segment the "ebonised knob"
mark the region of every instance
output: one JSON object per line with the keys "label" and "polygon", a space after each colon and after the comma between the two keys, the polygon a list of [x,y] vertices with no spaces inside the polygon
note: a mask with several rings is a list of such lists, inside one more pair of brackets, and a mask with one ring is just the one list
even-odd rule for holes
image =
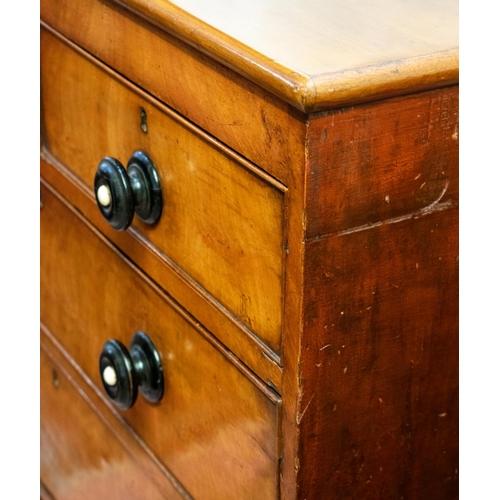
{"label": "ebonised knob", "polygon": [[107,394],[120,409],[129,409],[135,402],[139,391],[146,400],[154,404],[161,400],[164,390],[164,381],[163,370],[159,354],[150,338],[143,332],[137,332],[132,339],[129,350],[118,340],[111,339],[105,343],[101,352],[99,362],[99,368],[102,382]]}
{"label": "ebonised knob", "polygon": [[132,154],[125,170],[121,163],[113,157],[105,157],[100,161],[94,180],[94,190],[97,204],[101,213],[113,228],[119,231],[127,229],[132,222],[135,212],[145,223],[154,224],[159,220],[162,210],[162,197],[160,181],[155,166],[147,154],[140,150]]}

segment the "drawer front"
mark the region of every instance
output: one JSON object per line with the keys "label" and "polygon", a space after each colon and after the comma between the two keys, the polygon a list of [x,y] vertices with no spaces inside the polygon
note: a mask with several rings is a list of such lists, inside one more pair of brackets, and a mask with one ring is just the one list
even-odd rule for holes
{"label": "drawer front", "polygon": [[155,226],[144,224],[135,216],[133,227],[153,244],[165,257],[177,265],[194,280],[195,284],[205,290],[246,329],[251,331],[277,354],[281,348],[284,250],[283,236],[284,222],[284,193],[286,189],[253,166],[141,91],[73,50],[52,35],[42,30],[42,84],[45,144],[50,153],[92,188],[97,165],[104,156],[113,156],[125,165],[134,151],[142,149],[148,153],[158,169],[163,193],[163,215]]}
{"label": "drawer front", "polygon": [[117,498],[126,498],[132,500],[158,500],[166,498],[178,500],[184,498],[172,488],[160,488],[154,484],[120,442],[110,431],[84,398],[79,388],[73,386],[65,374],[46,352],[41,351],[40,362],[40,474],[41,480],[55,500],[77,500]]}
{"label": "drawer front", "polygon": [[43,206],[41,213],[41,300],[42,322],[57,338],[63,348],[77,363],[96,386],[101,387],[98,360],[103,343],[110,338],[118,339],[127,346],[135,332],[141,330],[147,333],[155,344],[161,356],[166,383],[163,399],[156,405],[147,403],[140,394],[133,408],[123,412],[123,417],[134,432],[142,439],[177,478],[195,499],[267,499],[276,498],[278,487],[279,450],[278,435],[280,399],[236,360],[231,362],[224,348],[194,320],[148,279],[71,209],[44,186],[42,190]]}

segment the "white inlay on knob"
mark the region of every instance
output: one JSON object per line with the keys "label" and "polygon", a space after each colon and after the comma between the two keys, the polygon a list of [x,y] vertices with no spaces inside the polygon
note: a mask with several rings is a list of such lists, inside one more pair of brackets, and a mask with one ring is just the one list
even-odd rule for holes
{"label": "white inlay on knob", "polygon": [[114,386],[117,382],[117,378],[116,373],[113,367],[112,366],[108,366],[104,369],[103,374],[103,378],[106,383],[110,386]]}
{"label": "white inlay on knob", "polygon": [[105,207],[109,206],[111,203],[111,194],[108,186],[104,184],[103,184],[98,188],[97,193],[97,197],[100,204]]}

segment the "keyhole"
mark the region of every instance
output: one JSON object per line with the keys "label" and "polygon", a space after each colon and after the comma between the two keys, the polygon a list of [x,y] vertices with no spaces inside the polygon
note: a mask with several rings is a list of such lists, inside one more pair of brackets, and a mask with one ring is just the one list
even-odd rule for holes
{"label": "keyhole", "polygon": [[54,368],[52,371],[52,382],[54,387],[57,388],[59,387],[58,373],[57,372]]}
{"label": "keyhole", "polygon": [[140,126],[143,133],[147,133],[148,132],[147,121],[147,115],[145,110],[141,106],[140,111]]}

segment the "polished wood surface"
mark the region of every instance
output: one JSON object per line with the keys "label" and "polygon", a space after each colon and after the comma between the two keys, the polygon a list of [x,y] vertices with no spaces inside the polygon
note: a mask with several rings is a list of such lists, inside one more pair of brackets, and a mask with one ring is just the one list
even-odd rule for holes
{"label": "polished wood surface", "polygon": [[115,0],[136,12],[264,87],[306,112],[446,85],[458,81],[458,4],[456,0],[408,2],[399,2],[395,0],[371,0],[356,4],[349,0],[315,0],[305,3],[301,0],[257,0],[253,2],[222,0],[207,3],[199,0]]}
{"label": "polished wood surface", "polygon": [[[186,381],[187,395],[174,394],[181,407],[160,405],[153,410],[142,401],[131,410],[102,420],[141,441],[167,476],[174,475],[195,498],[359,499],[454,499],[458,497],[458,279],[458,53],[456,45],[456,5],[452,2],[395,3],[391,0],[356,5],[342,1],[280,4],[279,0],[240,5],[219,0],[212,3],[123,0],[41,0],[43,93],[52,97],[44,103],[51,125],[42,149],[42,183],[68,222],[45,224],[50,238],[42,282],[44,331],[64,357],[85,375],[84,388],[100,386],[94,358],[104,340],[112,335],[128,343],[136,328],[148,329],[164,353],[172,351],[184,366],[168,365],[174,381]],[[281,259],[279,311],[280,348],[257,337],[255,327],[238,318],[243,282],[261,294],[268,255],[252,269],[237,259],[226,258],[228,276],[238,275],[232,292],[209,289],[215,281],[202,283],[195,270],[218,275],[213,266],[230,254],[216,245],[210,266],[203,255],[193,269],[181,269],[176,259],[159,251],[159,240],[172,244],[167,225],[155,241],[154,231],[138,225],[123,233],[113,232],[100,216],[92,196],[89,152],[111,143],[128,158],[137,139],[146,150],[150,140],[179,152],[175,173],[184,173],[193,150],[200,162],[217,157],[202,169],[216,185],[228,187],[229,206],[243,191],[274,194],[256,199],[251,218],[279,213],[279,233],[269,233],[255,241]],[[99,329],[97,308],[89,298],[99,295],[97,274],[106,278],[106,335]],[[223,221],[230,240],[239,235],[248,216],[240,209],[238,219]],[[94,90],[87,100],[100,102],[81,114],[73,108],[84,99],[87,85]],[[199,197],[178,197],[180,213],[192,213]],[[148,115],[148,135],[140,132],[139,107]],[[216,178],[220,157],[228,168],[224,181]],[[201,231],[199,221],[184,217],[188,231]],[[187,340],[202,354],[198,360],[185,351]],[[184,458],[192,451],[197,471],[188,470]],[[199,433],[185,428],[184,423],[195,421]],[[209,220],[207,234],[219,234]],[[259,422],[258,436],[249,422]],[[146,326],[131,325],[138,317]],[[89,124],[77,123],[83,113]],[[132,288],[143,298],[130,297]],[[84,128],[84,138],[73,132]]]}
{"label": "polished wood surface", "polygon": [[310,120],[307,133],[309,148],[307,163],[307,237],[312,238],[371,225],[378,225],[397,218],[426,212],[443,203],[457,203],[458,192],[458,86],[446,89],[422,93],[373,105],[350,108]]}
{"label": "polished wood surface", "polygon": [[342,235],[336,235],[308,243],[306,248],[305,325],[302,359],[303,394],[298,423],[301,428],[299,498],[447,499],[458,498],[458,210],[449,206],[419,216]]}
{"label": "polished wood surface", "polygon": [[49,355],[46,351],[42,349],[40,359],[40,417],[41,421],[40,436],[40,474],[44,483],[41,492],[42,499],[80,500],[87,499],[103,500],[109,498],[152,499],[182,499],[186,497],[178,492],[165,479],[161,485],[156,484],[139,465],[136,460],[113,434],[99,417],[73,380],[67,374]]}
{"label": "polished wood surface", "polygon": [[98,362],[101,347],[108,338],[115,338],[127,345],[135,331],[142,330],[150,336],[160,353],[166,380],[165,395],[159,405],[152,405],[139,397],[134,407],[123,414],[125,421],[164,463],[195,498],[217,499],[226,498],[275,498],[278,486],[279,446],[278,437],[280,398],[241,365],[237,368],[206,332],[201,336],[202,327],[174,303],[136,268],[126,260],[75,213],[47,189],[42,187],[43,207],[41,214],[42,257],[41,262],[41,300],[42,322],[56,337],[64,349],[96,386],[100,385]]}
{"label": "polished wood surface", "polygon": [[311,150],[307,165],[307,218],[304,281],[304,326],[301,355],[301,401],[296,423],[300,427],[298,498],[361,498],[372,499],[426,498],[445,499],[458,498],[458,88],[451,87],[319,117],[310,123],[308,137]]}
{"label": "polished wood surface", "polygon": [[[148,447],[130,428],[114,405],[100,391],[62,347],[58,341],[48,329],[42,324],[40,330],[40,345],[43,351],[57,368],[58,372],[63,373],[78,393],[88,404],[87,409],[94,411],[105,426],[110,437],[118,442],[126,453],[133,458],[136,467],[141,470],[165,497],[175,499],[179,497],[186,499],[192,498],[168,469]],[[67,428],[60,427],[58,432],[71,434],[73,426]],[[92,432],[91,427],[86,432]],[[44,452],[43,446],[40,452]],[[45,424],[43,419],[41,425]]]}
{"label": "polished wood surface", "polygon": [[[163,199],[163,213],[158,223],[152,227],[135,218],[134,227],[218,300],[244,324],[278,354],[281,350],[283,268],[284,192],[286,188],[262,174],[263,180],[254,166],[250,171],[244,161],[238,164],[234,154],[230,156],[207,141],[204,134],[186,126],[170,110],[168,114],[154,100],[138,95],[131,86],[127,86],[79,55],[44,30],[41,42],[43,53],[41,77],[47,149],[92,188],[99,161],[106,156],[114,156],[125,165],[135,150],[145,149],[155,163],[162,187]],[[141,130],[140,110],[146,111],[147,134]]]}
{"label": "polished wood surface", "polygon": [[119,248],[177,301],[188,306],[195,311],[197,319],[221,341],[235,358],[240,360],[270,386],[281,390],[283,369],[279,365],[273,352],[252,334],[231,314],[219,304],[204,290],[197,286],[195,282],[173,262],[153,250],[147,239],[133,229],[123,232],[116,232],[103,218],[96,205],[94,192],[45,150],[43,150],[40,165],[41,175],[57,191],[63,193],[66,199],[112,242]]}
{"label": "polished wood surface", "polygon": [[68,38],[126,77],[235,150],[287,185],[289,181],[290,170],[296,162],[295,150],[303,144],[304,130],[302,113],[256,85],[160,29],[156,28],[114,3],[96,0],[41,0],[40,6],[42,25]]}

